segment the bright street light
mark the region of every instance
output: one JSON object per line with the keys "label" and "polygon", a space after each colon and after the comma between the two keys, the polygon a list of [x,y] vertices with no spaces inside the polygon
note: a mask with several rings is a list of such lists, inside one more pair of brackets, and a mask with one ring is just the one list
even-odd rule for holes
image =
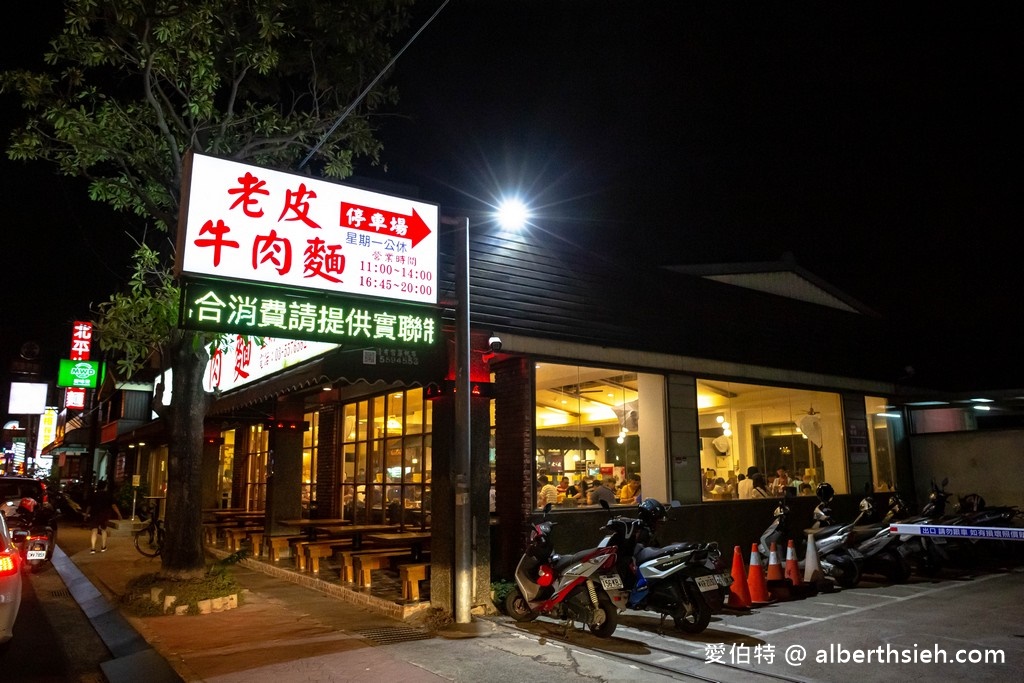
{"label": "bright street light", "polygon": [[528,207],[520,200],[516,198],[511,198],[502,201],[496,212],[496,217],[499,223],[503,228],[510,229],[520,229],[527,223],[530,218],[530,213]]}

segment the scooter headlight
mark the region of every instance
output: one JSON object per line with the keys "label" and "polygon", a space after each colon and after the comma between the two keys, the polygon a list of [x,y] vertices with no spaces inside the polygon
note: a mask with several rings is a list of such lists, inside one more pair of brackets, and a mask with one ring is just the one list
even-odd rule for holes
{"label": "scooter headlight", "polygon": [[542,587],[548,587],[553,583],[554,577],[554,573],[551,567],[547,564],[539,566],[538,573],[537,584]]}

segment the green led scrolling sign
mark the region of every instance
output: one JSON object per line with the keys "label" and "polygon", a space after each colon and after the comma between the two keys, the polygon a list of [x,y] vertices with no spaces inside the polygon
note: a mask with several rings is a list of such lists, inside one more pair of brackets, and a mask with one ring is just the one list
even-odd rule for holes
{"label": "green led scrolling sign", "polygon": [[274,337],[335,343],[347,346],[372,346],[407,348],[428,348],[436,344],[440,333],[440,315],[438,309],[427,306],[409,305],[387,300],[363,298],[303,291],[299,292],[225,281],[186,280],[183,284],[179,320],[179,327],[198,331]]}

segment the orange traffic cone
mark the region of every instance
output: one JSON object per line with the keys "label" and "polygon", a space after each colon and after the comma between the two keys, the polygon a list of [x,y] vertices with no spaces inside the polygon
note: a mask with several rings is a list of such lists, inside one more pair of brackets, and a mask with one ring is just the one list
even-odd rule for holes
{"label": "orange traffic cone", "polygon": [[771,602],[767,588],[764,571],[762,567],[757,543],[753,543],[752,546],[748,576],[748,587],[752,604],[766,604]]}
{"label": "orange traffic cone", "polygon": [[785,578],[782,568],[779,562],[776,544],[773,542],[770,546],[769,560],[766,577],[768,582],[775,581],[779,581]]}
{"label": "orange traffic cone", "polygon": [[736,545],[734,549],[734,555],[731,575],[734,580],[730,586],[728,600],[728,607],[735,609],[749,609],[752,604],[749,590],[743,564],[740,546]]}
{"label": "orange traffic cone", "polygon": [[785,577],[789,579],[794,586],[801,586],[801,580],[798,563],[796,556],[794,542],[790,539],[788,542],[785,569]]}

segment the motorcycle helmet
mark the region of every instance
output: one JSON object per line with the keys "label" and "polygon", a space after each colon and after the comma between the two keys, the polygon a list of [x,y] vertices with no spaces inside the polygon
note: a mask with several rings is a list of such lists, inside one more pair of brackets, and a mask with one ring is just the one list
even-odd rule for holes
{"label": "motorcycle helmet", "polygon": [[663,505],[655,499],[651,498],[647,498],[639,504],[639,518],[646,524],[650,526],[665,518],[666,511]]}
{"label": "motorcycle helmet", "polygon": [[960,501],[960,512],[978,512],[985,508],[985,501],[983,497],[975,493],[964,496]]}
{"label": "motorcycle helmet", "polygon": [[816,495],[822,502],[827,503],[833,499],[835,493],[833,486],[825,482],[821,482],[816,489]]}

